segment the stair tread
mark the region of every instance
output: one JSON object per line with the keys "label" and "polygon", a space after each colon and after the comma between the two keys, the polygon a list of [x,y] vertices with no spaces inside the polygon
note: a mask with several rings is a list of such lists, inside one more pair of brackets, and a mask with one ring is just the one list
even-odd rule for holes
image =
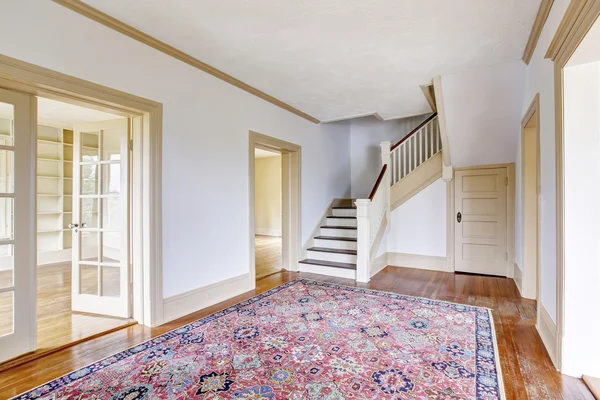
{"label": "stair tread", "polygon": [[315,239],[332,240],[344,241],[353,242],[357,242],[357,239],[355,238],[342,237],[330,236],[317,236],[313,238]]}
{"label": "stair tread", "polygon": [[347,216],[327,216],[327,218],[345,219],[357,219],[357,217]]}
{"label": "stair tread", "polygon": [[326,226],[321,226],[321,228],[336,229],[357,230],[357,227],[347,226],[332,226],[324,225]]}
{"label": "stair tread", "polygon": [[331,267],[356,270],[356,264],[346,263],[335,262],[329,261],[310,259],[304,259],[306,260],[299,261],[299,263],[317,265]]}
{"label": "stair tread", "polygon": [[312,247],[307,249],[310,251],[322,252],[331,253],[341,254],[352,255],[357,255],[357,250],[341,249],[336,249],[320,247]]}
{"label": "stair tread", "polygon": [[354,206],[335,206],[331,208],[335,209],[356,209],[356,207]]}

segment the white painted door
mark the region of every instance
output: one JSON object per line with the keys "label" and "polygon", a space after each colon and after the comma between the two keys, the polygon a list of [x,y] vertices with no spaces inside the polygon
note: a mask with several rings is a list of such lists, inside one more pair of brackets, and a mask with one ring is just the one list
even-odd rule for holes
{"label": "white painted door", "polygon": [[507,248],[507,168],[468,170],[455,172],[455,271],[492,275],[506,276],[508,255]]}
{"label": "white painted door", "polygon": [[73,220],[70,226],[73,230],[72,291],[72,310],[107,315],[127,318],[131,316],[131,296],[129,252],[129,186],[128,182],[129,120],[125,118],[114,120],[76,125],[74,130],[73,213]]}
{"label": "white painted door", "polygon": [[35,159],[36,116],[35,98],[30,95],[0,89],[0,362],[36,349],[36,296],[35,289],[36,253],[35,217],[36,210],[35,201]]}

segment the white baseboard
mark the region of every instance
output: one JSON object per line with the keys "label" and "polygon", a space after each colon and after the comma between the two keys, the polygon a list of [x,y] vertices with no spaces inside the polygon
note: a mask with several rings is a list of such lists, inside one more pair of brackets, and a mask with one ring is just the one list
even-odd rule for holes
{"label": "white baseboard", "polygon": [[540,307],[539,318],[536,324],[536,327],[544,345],[546,348],[554,365],[556,366],[557,336],[557,332],[556,325],[552,319],[547,311],[539,301],[537,306]]}
{"label": "white baseboard", "polygon": [[447,272],[455,272],[450,270],[449,271],[446,261],[446,257],[432,256],[401,253],[387,252],[387,264],[390,266],[411,268]]}
{"label": "white baseboard", "polygon": [[239,295],[253,289],[249,285],[250,279],[248,274],[244,274],[218,282],[164,299],[163,303],[164,311],[163,323],[168,322],[218,303]]}
{"label": "white baseboard", "polygon": [[57,263],[70,262],[72,259],[72,249],[64,249],[66,250],[46,251],[42,252],[38,252],[37,261],[37,265],[55,264]]}
{"label": "white baseboard", "polygon": [[259,235],[270,236],[281,237],[282,233],[281,229],[258,228],[255,228],[255,234]]}
{"label": "white baseboard", "polygon": [[389,253],[384,253],[376,258],[372,264],[371,269],[371,278],[383,269],[388,265],[387,254]]}
{"label": "white baseboard", "polygon": [[351,279],[356,280],[356,270],[350,269],[331,267],[318,265],[299,263],[298,266],[299,271],[309,273],[330,276]]}
{"label": "white baseboard", "polygon": [[514,268],[513,279],[516,285],[520,295],[522,296],[522,271],[516,263],[514,263]]}

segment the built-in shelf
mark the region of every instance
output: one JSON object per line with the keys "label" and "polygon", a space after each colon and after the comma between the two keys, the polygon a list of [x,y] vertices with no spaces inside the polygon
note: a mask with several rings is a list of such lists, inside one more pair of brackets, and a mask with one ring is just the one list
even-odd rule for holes
{"label": "built-in shelf", "polygon": [[40,197],[60,197],[63,195],[59,194],[50,194],[42,193],[38,193],[37,196]]}
{"label": "built-in shelf", "polygon": [[38,212],[37,215],[58,215],[64,213],[61,211],[58,211],[54,212]]}
{"label": "built-in shelf", "polygon": [[51,158],[37,157],[37,160],[39,161],[56,162],[60,162],[64,160]]}
{"label": "built-in shelf", "polygon": [[37,139],[38,143],[53,144],[58,145],[62,145],[62,142],[53,140],[43,139]]}

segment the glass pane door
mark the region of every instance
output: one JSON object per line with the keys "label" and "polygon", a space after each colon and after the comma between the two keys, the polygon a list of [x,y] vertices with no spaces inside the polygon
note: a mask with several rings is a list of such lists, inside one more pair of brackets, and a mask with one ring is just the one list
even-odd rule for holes
{"label": "glass pane door", "polygon": [[128,241],[128,145],[129,139],[128,120],[124,119],[85,124],[75,126],[74,151],[73,221],[71,225],[73,232],[73,268],[72,307],[74,311],[78,311],[130,318],[130,299]]}
{"label": "glass pane door", "polygon": [[35,154],[34,150],[35,125],[34,98],[29,95],[0,89],[0,362],[35,349],[35,320],[36,316],[35,271],[35,230],[33,214],[35,216],[34,189]]}

